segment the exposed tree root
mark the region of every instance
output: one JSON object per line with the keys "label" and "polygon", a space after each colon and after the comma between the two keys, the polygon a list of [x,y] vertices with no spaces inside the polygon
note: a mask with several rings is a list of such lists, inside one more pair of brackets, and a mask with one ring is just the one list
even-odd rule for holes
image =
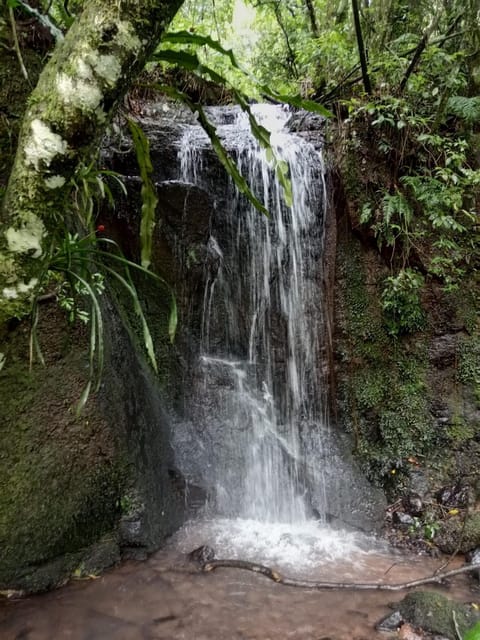
{"label": "exposed tree root", "polygon": [[393,584],[377,583],[350,583],[297,580],[283,576],[269,567],[259,564],[247,561],[232,559],[219,559],[210,561],[202,565],[202,571],[209,572],[223,567],[228,568],[236,568],[250,571],[261,574],[277,583],[287,586],[310,589],[341,589],[364,590],[375,590],[398,591],[429,584],[441,584],[444,580],[455,576],[473,571],[480,568],[480,564],[474,564],[466,565],[460,568],[418,579],[406,582]]}

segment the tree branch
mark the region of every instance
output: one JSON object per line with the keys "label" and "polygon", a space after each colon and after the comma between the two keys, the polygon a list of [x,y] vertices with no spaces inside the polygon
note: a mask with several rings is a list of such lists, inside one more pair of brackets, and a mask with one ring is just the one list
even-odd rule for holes
{"label": "tree branch", "polygon": [[219,568],[236,568],[251,571],[263,575],[277,583],[287,586],[309,589],[336,589],[369,590],[399,591],[429,584],[441,584],[445,579],[470,572],[480,568],[480,564],[475,564],[467,565],[457,569],[406,582],[393,584],[377,583],[349,583],[300,580],[285,577],[276,571],[267,566],[247,561],[232,559],[219,559],[206,562],[202,567],[202,571],[207,572],[213,571]]}

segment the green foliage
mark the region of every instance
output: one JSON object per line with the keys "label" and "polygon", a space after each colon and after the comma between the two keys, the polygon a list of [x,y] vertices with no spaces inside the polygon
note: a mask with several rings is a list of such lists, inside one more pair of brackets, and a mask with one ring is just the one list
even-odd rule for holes
{"label": "green foliage", "polygon": [[73,188],[72,192],[76,214],[79,219],[81,224],[84,229],[92,229],[94,224],[95,219],[99,212],[99,203],[106,199],[110,207],[114,208],[115,204],[115,199],[109,184],[109,179],[117,186],[124,195],[126,195],[126,190],[121,175],[111,170],[99,169],[97,159],[95,159],[88,165],[80,164],[71,182]]}
{"label": "green foliage", "polygon": [[[153,185],[150,181],[151,166],[146,139],[138,126],[130,122],[130,127],[135,144],[142,180],[142,266],[125,258],[116,242],[104,236],[103,224],[93,230],[98,204],[106,199],[113,208],[115,201],[108,180],[112,181],[126,194],[125,188],[120,175],[114,172],[98,169],[95,160],[88,166],[81,165],[72,180],[73,222],[81,231],[73,234],[62,220],[59,226],[46,267],[40,277],[39,296],[45,291],[53,291],[60,305],[71,322],[79,321],[90,327],[89,352],[89,379],[78,402],[77,413],[82,410],[92,390],[98,390],[101,381],[104,358],[104,323],[101,297],[104,292],[107,280],[115,281],[130,299],[135,314],[140,321],[145,349],[153,368],[157,373],[157,365],[151,333],[131,273],[135,271],[145,274],[170,293],[171,303],[168,331],[172,342],[174,338],[177,324],[177,311],[175,299],[164,279],[147,269],[150,261],[152,222],[157,201]],[[37,330],[39,309],[38,294],[33,303],[30,346],[30,359],[36,356],[43,364],[43,358],[37,337]]]}
{"label": "green foliage", "polygon": [[414,521],[408,532],[424,539],[428,541],[432,541],[435,537],[441,527],[440,523],[436,520],[432,520],[429,518],[421,519],[417,517],[412,518]]}
{"label": "green foliage", "polygon": [[[150,331],[134,284],[129,271],[133,269],[146,273],[164,287],[168,287],[163,279],[124,257],[114,241],[106,238],[98,238],[92,233],[82,236],[67,231],[52,251],[47,268],[42,277],[41,288],[50,290],[53,285],[61,307],[67,312],[68,318],[72,321],[79,320],[90,325],[89,358],[90,373],[88,382],[81,395],[77,409],[82,410],[92,389],[98,390],[101,380],[104,357],[104,326],[102,308],[100,298],[104,291],[106,277],[116,280],[131,299],[134,310],[141,322],[145,347],[153,368],[158,371]],[[38,319],[38,298],[33,305],[32,320],[31,354],[35,350],[39,358],[43,360],[36,335],[36,330]],[[176,306],[173,302],[171,314],[171,332],[174,333],[176,322]]]}
{"label": "green foliage", "polygon": [[463,640],[480,640],[480,622],[477,622],[474,626],[467,630],[463,636]]}
{"label": "green foliage", "polygon": [[475,336],[471,336],[462,340],[459,345],[459,354],[457,374],[457,378],[460,383],[468,385],[474,385],[480,388],[480,340]]}
{"label": "green foliage", "polygon": [[391,335],[396,337],[404,333],[409,333],[422,329],[425,324],[425,315],[421,305],[420,292],[425,280],[421,274],[410,268],[401,269],[397,275],[386,277],[381,295],[381,304],[385,315],[388,331]]}
{"label": "green foliage", "polygon": [[464,120],[471,125],[480,120],[480,97],[476,96],[474,97],[469,97],[457,95],[449,97],[447,104],[447,112],[455,116],[460,119]]}

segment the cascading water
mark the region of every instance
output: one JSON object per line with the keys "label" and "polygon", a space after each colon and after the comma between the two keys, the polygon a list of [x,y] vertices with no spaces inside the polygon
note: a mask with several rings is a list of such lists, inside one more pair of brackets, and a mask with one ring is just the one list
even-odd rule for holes
{"label": "cascading water", "polygon": [[[197,456],[209,489],[208,516],[219,518],[226,528],[218,537],[238,538],[244,524],[261,548],[260,537],[265,536],[264,552],[273,542],[276,530],[279,545],[308,532],[308,554],[303,546],[299,553],[308,556],[322,529],[322,551],[336,536],[322,525],[328,509],[323,478],[330,453],[322,448],[328,434],[326,381],[324,373],[328,350],[328,324],[323,306],[322,250],[326,200],[322,152],[300,137],[284,130],[289,114],[280,107],[256,105],[255,115],[272,133],[271,143],[277,158],[287,164],[293,191],[293,207],[285,204],[282,191],[265,153],[250,134],[247,118],[237,114],[229,124],[218,124],[219,134],[256,195],[262,200],[271,217],[262,216],[230,182],[226,196],[217,201],[212,221],[209,248],[216,269],[207,268],[199,362],[194,384],[189,391],[190,434],[179,428],[175,448],[182,448],[182,439],[194,437]],[[188,126],[179,145],[180,180],[208,189],[204,157],[209,143],[199,126]],[[345,535],[340,550],[352,543]]]}

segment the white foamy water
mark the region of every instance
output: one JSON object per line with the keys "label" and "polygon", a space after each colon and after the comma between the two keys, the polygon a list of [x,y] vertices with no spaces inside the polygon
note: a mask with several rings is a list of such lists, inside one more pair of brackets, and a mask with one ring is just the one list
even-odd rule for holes
{"label": "white foamy water", "polygon": [[292,577],[313,578],[323,576],[341,571],[343,578],[359,574],[363,568],[367,567],[375,556],[378,562],[394,563],[392,552],[388,550],[385,543],[370,536],[330,527],[312,519],[300,524],[272,523],[240,518],[231,519],[215,518],[216,519],[190,521],[173,537],[172,544],[183,553],[188,553],[206,543],[214,549],[216,558],[240,559],[260,563],[285,572]]}

